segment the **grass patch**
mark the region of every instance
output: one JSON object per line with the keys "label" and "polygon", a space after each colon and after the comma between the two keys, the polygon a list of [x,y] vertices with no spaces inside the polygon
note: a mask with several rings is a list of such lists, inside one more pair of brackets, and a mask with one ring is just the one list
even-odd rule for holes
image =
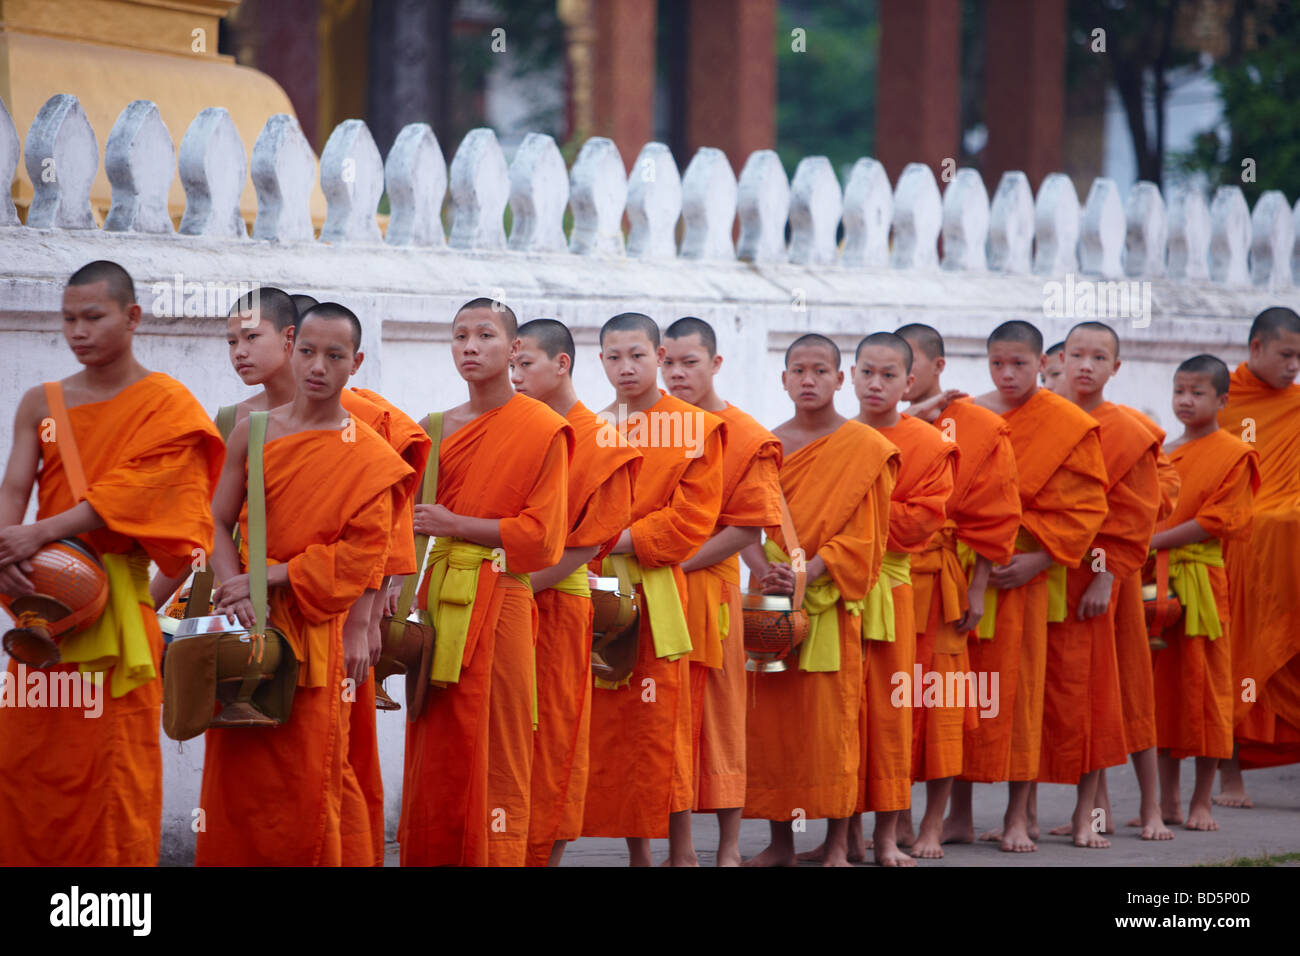
{"label": "grass patch", "polygon": [[1256,857],[1238,857],[1221,862],[1202,864],[1196,864],[1197,866],[1230,867],[1269,867],[1278,866],[1289,863],[1300,862],[1300,852],[1290,852],[1273,855],[1267,854]]}

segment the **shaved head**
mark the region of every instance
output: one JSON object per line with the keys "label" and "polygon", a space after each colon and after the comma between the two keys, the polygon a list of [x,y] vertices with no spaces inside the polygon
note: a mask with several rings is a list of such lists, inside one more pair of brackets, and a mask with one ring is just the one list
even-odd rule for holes
{"label": "shaved head", "polygon": [[1003,323],[993,330],[986,342],[986,348],[1000,342],[1018,343],[1028,346],[1036,355],[1041,355],[1043,350],[1043,338],[1041,333],[1036,327],[1029,323],[1021,320],[1012,320]]}
{"label": "shaved head", "polygon": [[567,327],[557,320],[549,318],[538,318],[525,323],[518,328],[517,337],[532,339],[550,359],[554,359],[562,352],[568,355],[570,362],[570,374],[576,358],[575,346],[572,335]]}
{"label": "shaved head", "polygon": [[292,298],[281,289],[273,287],[260,287],[244,295],[232,306],[229,315],[250,315],[255,308],[258,312],[260,317],[269,320],[277,332],[297,324],[299,313],[295,307]]}
{"label": "shaved head", "polygon": [[656,323],[647,315],[635,312],[626,312],[614,316],[605,322],[600,331],[600,341],[602,348],[607,334],[613,332],[623,332],[642,331],[649,340],[652,347],[657,349],[660,344],[660,330]]}
{"label": "shaved head", "polygon": [[905,338],[896,333],[882,331],[866,336],[859,342],[855,352],[855,363],[859,360],[863,347],[887,347],[898,353],[903,360],[905,371],[910,374],[913,362],[913,353],[910,345]]}
{"label": "shaved head", "polygon": [[508,338],[512,340],[518,335],[518,321],[514,312],[507,306],[497,300],[487,297],[478,297],[463,304],[454,315],[458,316],[465,311],[481,309],[487,309],[499,315]]}
{"label": "shaved head", "polygon": [[1300,334],[1300,317],[1294,310],[1284,307],[1271,307],[1258,314],[1253,321],[1249,333],[1248,341],[1253,342],[1258,339],[1264,344],[1278,338],[1281,333],[1291,333]]}
{"label": "shaved head", "polygon": [[1215,356],[1203,352],[1184,361],[1176,368],[1176,373],[1204,375],[1209,377],[1217,395],[1224,395],[1229,391],[1230,381],[1230,373],[1226,364]]}
{"label": "shaved head", "polygon": [[310,308],[297,319],[297,330],[300,334],[302,327],[307,320],[315,318],[333,320],[347,320],[351,327],[354,352],[360,350],[361,346],[362,331],[361,324],[357,316],[351,310],[340,304],[332,302],[324,302]]}
{"label": "shaved head", "polygon": [[307,294],[291,294],[291,298],[298,315],[304,314],[307,310],[317,305],[319,300]]}
{"label": "shaved head", "polygon": [[832,365],[836,370],[840,368],[842,359],[840,349],[831,339],[823,335],[815,333],[808,333],[797,338],[788,348],[785,355],[785,367],[789,366],[791,354],[796,348],[810,346],[821,347],[827,350],[833,359]]}
{"label": "shaved head", "polygon": [[694,335],[698,335],[710,358],[716,357],[717,351],[716,335],[711,325],[704,320],[691,316],[687,316],[679,319],[670,324],[664,334],[667,339],[678,339]]}
{"label": "shaved head", "polygon": [[105,282],[112,300],[125,307],[135,303],[134,283],[127,271],[117,263],[106,260],[97,260],[84,265],[73,273],[67,281],[66,286],[81,286]]}
{"label": "shaved head", "polygon": [[939,332],[931,326],[920,323],[909,323],[895,330],[895,334],[904,338],[912,348],[921,352],[930,360],[945,356],[944,340]]}
{"label": "shaved head", "polygon": [[1087,331],[1102,332],[1108,334],[1112,341],[1114,348],[1114,357],[1118,360],[1120,353],[1120,345],[1117,333],[1107,324],[1096,321],[1083,321],[1072,327],[1066,338],[1066,344],[1076,331]]}
{"label": "shaved head", "polygon": [[1054,344],[1047,349],[1045,353],[1049,357],[1060,353],[1064,350],[1065,344],[1064,340]]}

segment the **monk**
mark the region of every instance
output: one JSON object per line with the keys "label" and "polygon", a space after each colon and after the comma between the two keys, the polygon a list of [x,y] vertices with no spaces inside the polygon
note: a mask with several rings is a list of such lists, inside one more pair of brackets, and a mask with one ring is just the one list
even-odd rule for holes
{"label": "monk", "polygon": [[606,424],[577,399],[572,380],[575,349],[570,331],[555,319],[539,318],[520,325],[511,378],[517,392],[544,403],[570,423],[576,439],[569,469],[567,519],[569,531],[559,563],[530,575],[538,609],[537,669],[538,729],[534,736],[527,866],[559,866],[567,843],[580,835],[588,780],[592,685],[591,655],[593,614],[586,564],[604,556],[631,520],[632,490],[642,460],[638,450],[620,445]]}
{"label": "monk", "polygon": [[444,412],[436,503],[415,505],[415,531],[436,537],[418,597],[437,633],[426,706],[407,727],[400,835],[402,865],[524,865],[530,822],[531,772],[534,748],[536,607],[527,575],[553,566],[562,558],[566,536],[568,464],[573,448],[573,428],[546,404],[514,392],[509,373],[518,327],[514,312],[497,300],[481,297],[463,305],[452,320],[452,357],[469,390],[469,400]]}
{"label": "monk", "polygon": [[1230,382],[1229,368],[1215,356],[1200,354],[1181,363],[1174,375],[1173,409],[1185,432],[1165,447],[1182,480],[1176,511],[1159,523],[1150,546],[1157,551],[1169,550],[1170,582],[1186,610],[1177,624],[1164,637],[1166,646],[1154,651],[1153,660],[1162,816],[1166,823],[1183,823],[1180,789],[1180,767],[1183,757],[1195,757],[1195,784],[1185,823],[1187,830],[1217,830],[1212,814],[1212,786],[1219,761],[1232,758],[1234,697],[1229,586],[1223,560],[1223,542],[1249,537],[1255,490],[1259,484],[1257,451],[1218,425],[1217,414],[1227,405]]}
{"label": "monk", "polygon": [[1294,381],[1300,370],[1300,317],[1290,308],[1272,307],[1255,316],[1249,334],[1249,357],[1232,374],[1227,406],[1218,415],[1222,429],[1254,446],[1259,454],[1260,485],[1254,500],[1254,518],[1249,538],[1230,543],[1224,559],[1231,588],[1232,656],[1234,687],[1234,734],[1239,758],[1220,764],[1221,790],[1213,802],[1230,807],[1250,807],[1240,770],[1300,762],[1300,610],[1294,597],[1300,590],[1300,385]]}
{"label": "monk", "polygon": [[[780,442],[754,419],[716,394],[715,381],[723,363],[712,326],[695,316],[677,319],[665,331],[662,376],[671,395],[722,418],[726,425],[724,449],[722,506],[713,536],[682,565],[688,585],[687,616],[693,647],[690,664],[696,812],[716,811],[719,827],[717,866],[741,866],[739,835],[746,780],[745,714],[748,706],[738,552],[760,541],[762,527],[780,525]],[[678,817],[687,832],[679,838],[691,847],[690,816]]]}
{"label": "monk", "polygon": [[716,528],[723,500],[723,420],[657,389],[658,369],[665,355],[657,325],[642,313],[623,313],[608,320],[601,329],[601,363],[617,396],[599,415],[617,428],[620,442],[639,448],[644,459],[633,490],[632,521],[620,534],[610,561],[625,561],[642,600],[637,662],[626,684],[615,686],[599,680],[593,697],[590,742],[590,770],[582,835],[626,838],[631,866],[651,865],[649,839],[670,837],[669,865],[691,866],[695,855],[672,816],[688,821],[693,798],[689,656],[693,647],[686,616],[687,583],[680,564],[703,546]]}
{"label": "monk", "polygon": [[[83,369],[60,381],[28,390],[17,405],[13,445],[0,492],[0,592],[12,599],[33,593],[31,556],[57,539],[75,539],[99,553],[109,579],[110,602],[97,621],[60,639],[62,662],[41,671],[10,658],[0,710],[0,865],[152,866],[158,862],[162,811],[162,765],[159,745],[162,637],[149,593],[148,566],[151,559],[167,574],[178,574],[212,549],[213,526],[208,503],[222,463],[222,442],[198,403],[176,380],[143,367],[133,354],[133,337],[142,317],[130,276],[118,264],[101,260],[84,265],[69,278],[62,301],[64,339]],[[32,487],[39,482],[37,520],[23,524]],[[14,706],[14,694],[26,694],[26,707]]]}
{"label": "monk", "polygon": [[1043,369],[1040,375],[1042,387],[1059,394],[1059,384],[1064,370],[1062,353],[1066,344],[1062,341],[1054,344],[1044,352],[1046,360]]}
{"label": "monk", "polygon": [[988,364],[995,389],[976,398],[975,403],[1002,416],[1009,426],[1015,457],[1022,518],[1011,560],[993,567],[988,580],[997,593],[992,638],[969,641],[972,671],[1000,675],[997,716],[982,720],[965,734],[962,776],[954,787],[952,813],[948,822],[950,840],[969,843],[975,836],[970,811],[970,783],[1009,780],[1008,805],[1002,829],[981,836],[999,842],[1003,852],[1034,852],[1039,828],[1029,812],[1030,783],[1038,778],[1044,716],[1044,686],[1048,648],[1048,621],[1065,616],[1063,569],[1081,562],[1106,514],[1106,471],[1094,419],[1067,400],[1037,386],[1038,376],[1045,366],[1041,333],[1029,323],[1015,319],[998,326],[988,337]]}
{"label": "monk", "polygon": [[[913,349],[912,383],[902,397],[910,403],[906,415],[932,422],[946,440],[955,442],[959,451],[953,491],[946,504],[947,519],[921,552],[911,555],[910,573],[916,595],[917,663],[922,674],[952,675],[972,673],[967,641],[993,636],[993,608],[985,606],[985,595],[992,566],[1010,562],[1022,516],[1009,426],[999,415],[968,400],[960,390],[942,389],[939,379],[946,366],[943,337],[929,325],[911,323],[896,330]],[[911,844],[911,855],[924,859],[943,858],[942,844],[951,836],[944,828],[944,815],[955,777],[962,772],[964,728],[994,715],[977,706],[977,692],[967,683],[964,701],[945,700],[942,706],[913,709],[913,779],[926,781],[926,810],[914,842],[909,812],[899,818],[900,845]]]}
{"label": "monk", "polygon": [[[337,303],[322,303],[302,316],[295,338],[293,366],[299,385],[291,403],[268,412],[264,462],[270,624],[284,633],[298,662],[298,681],[289,722],[273,730],[212,728],[206,733],[202,798],[206,827],[198,832],[195,865],[342,865],[348,806],[345,796],[349,723],[346,702],[366,679],[371,654],[365,628],[344,625],[389,552],[394,485],[406,480],[412,471],[375,431],[349,417],[340,404],[340,394],[359,362],[360,324],[353,313]],[[245,418],[230,434],[226,464],[212,506],[219,529],[212,563],[220,584],[213,596],[214,609],[253,626],[247,544],[249,539],[246,467],[252,422]],[[236,551],[231,532],[238,519],[242,553]]]}
{"label": "monk", "polygon": [[864,689],[861,615],[884,561],[892,491],[899,471],[899,450],[872,428],[837,414],[832,400],[844,381],[839,348],[827,337],[812,333],[796,339],[788,349],[781,383],[796,407],[794,416],[773,430],[784,446],[781,482],[798,539],[798,548],[777,528],[768,528],[766,545],[747,549],[743,556],[765,594],[793,595],[796,568],[806,568],[807,588],[803,606],[811,620],[809,635],[787,660],[785,671],[757,674],[747,724],[747,774],[745,816],[770,820],[771,844],[746,864],[756,866],[795,866],[794,833],[815,817],[829,820],[821,859],[824,866],[847,866],[848,821],[857,808],[861,769],[860,718]]}

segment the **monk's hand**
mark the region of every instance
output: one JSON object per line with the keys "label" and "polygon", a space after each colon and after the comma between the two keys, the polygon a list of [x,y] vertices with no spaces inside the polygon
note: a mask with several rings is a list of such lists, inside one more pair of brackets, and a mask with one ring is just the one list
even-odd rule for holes
{"label": "monk's hand", "polygon": [[0,593],[13,597],[19,597],[34,594],[34,588],[28,575],[34,570],[30,562],[23,561],[0,567]]}
{"label": "monk's hand", "polygon": [[921,402],[910,404],[905,411],[909,415],[933,423],[938,419],[941,412],[954,400],[969,397],[967,393],[959,389],[947,389]]}
{"label": "monk's hand", "polygon": [[212,597],[212,602],[215,607],[226,605],[232,605],[241,601],[251,602],[250,577],[247,573],[234,576],[222,582],[214,591]]}
{"label": "monk's hand", "polygon": [[414,510],[414,529],[417,533],[431,536],[458,537],[459,517],[444,506],[440,505],[416,504]]}
{"label": "monk's hand", "polygon": [[795,588],[795,575],[791,565],[784,563],[772,563],[760,583],[763,594],[792,595]]}
{"label": "monk's hand", "polygon": [[396,616],[400,599],[401,589],[400,583],[389,587],[385,596],[385,600],[384,613],[390,616]]}
{"label": "monk's hand", "polygon": [[255,614],[251,600],[244,599],[213,604],[213,615],[223,615],[229,618],[234,618],[245,628],[251,628],[255,626]]}
{"label": "monk's hand", "polygon": [[50,540],[37,523],[26,525],[13,525],[0,530],[0,565],[8,565],[24,561],[32,556]]}
{"label": "monk's hand", "polygon": [[383,637],[381,625],[376,621],[368,628],[369,640],[369,650],[368,669],[377,665],[382,655],[383,647]]}
{"label": "monk's hand", "polygon": [[1086,620],[1104,613],[1108,609],[1114,580],[1114,575],[1108,572],[1103,571],[1096,573],[1080,599],[1077,611],[1078,620]]}
{"label": "monk's hand", "polygon": [[999,590],[1007,590],[1023,586],[1053,563],[1050,556],[1046,551],[1015,553],[1007,565],[994,565],[990,572],[989,583]]}
{"label": "monk's hand", "polygon": [[354,687],[362,686],[369,675],[370,661],[370,628],[366,627],[345,625],[343,633],[345,677],[352,679]]}
{"label": "monk's hand", "polygon": [[961,618],[955,623],[955,630],[960,634],[972,631],[978,626],[984,611],[985,588],[968,590],[968,608]]}

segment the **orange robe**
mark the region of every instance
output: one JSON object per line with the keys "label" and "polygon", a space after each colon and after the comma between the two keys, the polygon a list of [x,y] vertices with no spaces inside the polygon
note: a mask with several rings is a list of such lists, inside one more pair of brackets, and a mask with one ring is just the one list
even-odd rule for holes
{"label": "orange robe", "polygon": [[[588,778],[592,687],[591,658],[593,606],[589,598],[549,588],[537,593],[538,631],[536,662],[539,721],[533,747],[527,865],[545,866],[555,841],[580,837]],[[565,415],[575,434],[574,454],[569,466],[567,514],[570,529],[565,548],[601,547],[601,556],[631,521],[633,485],[641,463],[637,449],[613,447],[598,440],[601,429],[610,427],[579,401]]]}
{"label": "orange robe", "polygon": [[[91,707],[48,706],[0,706],[0,865],[151,866],[158,863],[162,809],[162,771],[159,741],[162,683],[153,679],[119,698],[110,696],[111,672],[96,693],[103,712],[90,720]],[[177,575],[190,567],[194,548],[211,553],[213,524],[209,503],[224,457],[221,439],[199,404],[182,384],[156,371],[105,401],[71,407],[67,413],[88,485],[86,497],[106,527],[80,536],[101,553],[148,556],[166,574]],[[70,488],[57,442],[41,441],[37,519],[61,513],[78,504]],[[78,665],[61,664],[39,672],[8,660],[8,686],[30,703],[33,679],[44,679],[53,690],[55,675],[77,673]],[[139,609],[153,651],[155,672],[159,674],[163,642],[153,605],[141,602]]]}
{"label": "orange robe", "polygon": [[[1045,549],[1055,562],[1068,567],[1079,564],[1106,515],[1106,473],[1095,420],[1067,400],[1041,387],[1025,403],[1005,415],[1015,456],[1022,516],[1016,551]],[[964,739],[962,779],[978,782],[1029,781],[1037,778],[1041,751],[1048,638],[1048,572],[1043,572],[1019,588],[998,591],[993,639],[980,640],[973,633],[968,643],[974,672],[999,675],[997,715],[981,719]]]}
{"label": "orange robe", "polygon": [[[703,811],[743,807],[745,786],[745,715],[747,702],[739,557],[734,555],[713,566],[687,573],[687,620],[693,644],[690,664],[695,791],[694,810]],[[726,527],[766,527],[780,524],[779,495],[781,443],[752,417],[730,404],[716,414],[726,422],[723,468],[723,503],[714,534]],[[724,638],[720,627],[725,615],[727,632]]]}
{"label": "orange robe", "polygon": [[[1229,582],[1225,568],[1206,567],[1223,634],[1212,641],[1205,635],[1183,636],[1183,621],[1167,638],[1167,646],[1153,653],[1158,747],[1177,759],[1189,756],[1231,758],[1233,747],[1233,704],[1234,696]],[[1223,429],[1179,446],[1169,456],[1183,480],[1175,511],[1156,527],[1159,532],[1193,519],[1220,542],[1247,539],[1251,527],[1254,490],[1259,484],[1257,452]]]}
{"label": "orange robe", "polygon": [[[669,814],[690,809],[693,802],[689,654],[674,660],[657,657],[644,590],[638,585],[642,600],[638,659],[626,687],[593,690],[589,751],[590,767],[582,836],[660,838],[668,836]],[[690,448],[638,443],[643,459],[633,490],[631,534],[637,562],[644,568],[671,567],[680,599],[685,603],[688,588],[680,565],[711,536],[720,512],[723,483],[723,420],[665,393],[647,414],[650,422],[671,420],[654,415],[695,416],[695,435],[702,443],[699,456],[689,457]],[[642,430],[633,424],[628,441],[636,441]]]}
{"label": "orange robe", "polygon": [[1227,407],[1218,414],[1220,427],[1253,445],[1259,453],[1260,486],[1254,500],[1254,518],[1249,539],[1231,542],[1224,559],[1231,590],[1231,618],[1233,623],[1234,731],[1243,768],[1300,762],[1300,604],[1295,599],[1300,590],[1300,383],[1279,390],[1266,385],[1243,363],[1232,374]]}
{"label": "orange robe", "polygon": [[[336,430],[308,430],[269,440],[264,449],[267,554],[269,563],[288,563],[289,586],[270,591],[270,623],[285,633],[300,664],[290,721],[274,730],[210,729],[206,734],[201,804],[206,814],[206,829],[198,831],[195,865],[342,865],[343,859],[345,788],[349,723],[341,686],[344,674],[342,632],[347,613],[371,582],[389,547],[394,485],[409,476],[411,470],[376,432],[361,424],[347,443]],[[248,511],[246,500],[239,518],[247,565]]]}
{"label": "orange robe", "polygon": [[[345,705],[349,710],[349,734],[347,800],[344,821],[344,865],[383,866],[386,834],[384,792],[377,734],[376,685],[372,677],[356,690],[356,700]],[[377,431],[413,470],[407,479],[394,486],[393,520],[389,551],[383,567],[384,575],[405,575],[417,571],[414,547],[413,509],[432,442],[420,425],[375,391],[354,388],[345,390],[339,395],[344,408]],[[386,599],[381,589],[376,601]],[[359,792],[360,805],[354,800]]]}
{"label": "orange robe", "polygon": [[[431,687],[424,712],[407,725],[401,822],[399,828],[402,865],[523,865],[526,854],[533,741],[534,648],[537,634],[536,606],[529,587],[513,577],[553,566],[562,555],[566,534],[568,464],[574,435],[566,421],[541,402],[516,394],[506,404],[483,414],[441,441],[437,502],[459,515],[499,519],[505,566],[499,570],[490,559],[481,562],[458,683]],[[436,607],[427,574],[421,586],[420,607]]]}
{"label": "orange robe", "polygon": [[[938,673],[947,684],[947,674],[972,674],[966,636],[957,632],[954,625],[967,611],[969,580],[956,555],[959,541],[996,565],[1010,560],[1022,516],[1009,425],[996,413],[963,399],[947,406],[936,421],[934,426],[956,443],[961,456],[956,464],[954,489],[946,504],[947,521],[911,559],[917,630],[917,660],[921,673]],[[964,726],[974,727],[979,719],[977,676],[975,685],[965,685],[965,701],[944,700],[942,706],[913,708],[912,777],[917,780],[933,780],[956,776],[962,771]]]}
{"label": "orange robe", "polygon": [[[840,670],[809,672],[800,669],[797,650],[783,672],[755,674],[747,728],[747,777],[744,816],[786,822],[819,818],[839,819],[852,815],[857,804],[861,770],[860,717],[864,690],[861,618],[847,609],[844,602],[861,602],[878,578],[886,546],[891,494],[899,471],[899,450],[870,427],[850,419],[834,431],[785,456],[781,471],[781,481],[801,547],[809,561],[820,555],[840,596],[837,606]],[[789,553],[779,528],[767,528],[767,534]]]}
{"label": "orange robe", "polygon": [[[1090,412],[1100,426],[1099,437],[1105,461],[1107,514],[1080,563],[1067,568],[1066,620],[1049,625],[1047,661],[1039,779],[1044,782],[1077,783],[1084,773],[1124,763],[1132,747],[1126,745],[1120,674],[1116,653],[1115,616],[1119,595],[1118,582],[1139,569],[1145,561],[1161,498],[1156,463],[1159,448],[1154,435],[1123,408],[1106,401]],[[1082,622],[1077,616],[1078,602],[1094,577],[1093,566],[1104,559],[1104,568],[1115,576],[1107,610]]]}

